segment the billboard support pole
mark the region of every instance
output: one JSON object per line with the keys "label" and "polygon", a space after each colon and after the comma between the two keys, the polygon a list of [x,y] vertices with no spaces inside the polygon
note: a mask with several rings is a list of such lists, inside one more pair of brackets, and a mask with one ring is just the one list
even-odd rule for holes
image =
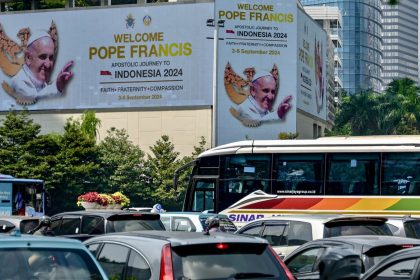
{"label": "billboard support pole", "polygon": [[[207,19],[207,26],[214,27],[213,38],[212,38],[214,43],[213,48],[214,52],[213,53],[214,58],[213,59],[213,70],[212,93],[212,104],[213,102],[212,111],[212,135],[211,146],[216,148],[217,144],[217,128],[216,130],[217,122],[217,99],[218,77],[218,41],[224,39],[219,37],[219,27],[224,27],[224,20],[218,20],[216,24],[213,19]],[[206,39],[211,39],[210,37]]]}
{"label": "billboard support pole", "polygon": [[212,147],[216,147],[217,145],[216,140],[217,142],[217,128],[216,130],[217,122],[217,98],[218,74],[217,76],[218,68],[217,70],[218,65],[217,60],[218,60],[217,55],[218,57],[218,24],[216,24],[214,31],[214,51],[213,56],[214,54],[213,65],[213,82],[212,95],[213,100],[212,121]]}

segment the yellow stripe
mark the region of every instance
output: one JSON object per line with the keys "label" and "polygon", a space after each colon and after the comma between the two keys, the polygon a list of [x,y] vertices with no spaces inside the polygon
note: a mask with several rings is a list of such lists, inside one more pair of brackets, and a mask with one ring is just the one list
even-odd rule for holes
{"label": "yellow stripe", "polygon": [[401,200],[398,198],[383,198],[379,199],[375,198],[363,198],[352,206],[346,209],[347,210],[367,210],[365,211],[374,210],[378,210],[380,211],[389,208]]}
{"label": "yellow stripe", "polygon": [[322,211],[318,210],[278,210],[280,209],[272,210],[260,210],[256,209],[244,210],[237,209],[233,210],[227,210],[220,212],[225,215],[234,214],[269,214],[273,215],[288,214],[344,214],[367,215],[385,215],[389,216],[396,215],[420,215],[420,211],[409,211],[411,210],[403,211],[381,210],[373,210],[369,211],[365,210],[326,210]]}

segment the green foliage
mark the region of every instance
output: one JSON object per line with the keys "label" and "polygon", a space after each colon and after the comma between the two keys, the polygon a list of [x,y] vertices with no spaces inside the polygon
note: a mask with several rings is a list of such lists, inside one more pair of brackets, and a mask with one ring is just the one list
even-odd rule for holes
{"label": "green foliage", "polygon": [[120,191],[128,195],[133,206],[148,206],[157,203],[163,204],[166,209],[180,209],[181,207],[191,168],[184,169],[179,175],[179,183],[177,191],[173,185],[173,177],[177,169],[196,158],[199,154],[205,150],[206,142],[205,138],[201,136],[199,145],[195,146],[191,155],[181,158],[166,134],[162,136],[151,149],[152,155],[148,155],[146,161],[144,152],[130,141],[126,131],[122,129],[111,128],[102,142],[96,144],[97,128],[101,121],[95,117],[95,112],[85,112],[81,119],[69,118],[65,125],[63,134],[52,134],[40,135],[41,126],[30,119],[27,111],[18,112],[11,110],[0,124],[0,173],[9,174],[16,177],[43,179],[51,198],[51,209],[47,214],[77,209],[77,197],[81,194],[88,192],[112,193]]}
{"label": "green foliage", "polygon": [[392,81],[382,95],[371,91],[365,92],[343,97],[341,106],[336,116],[335,127],[326,135],[385,135],[408,134],[420,134],[420,98],[419,89],[413,80],[406,78]]}
{"label": "green foliage", "polygon": [[156,201],[165,206],[166,209],[172,209],[176,207],[181,203],[182,199],[178,197],[177,193],[173,187],[173,176],[178,168],[182,163],[178,157],[180,152],[175,151],[174,146],[170,141],[168,135],[163,135],[150,149],[152,153],[147,155],[148,159],[146,163],[148,176],[150,180],[148,188],[148,193],[153,200]]}
{"label": "green foliage", "polygon": [[95,112],[91,111],[87,111],[83,113],[82,118],[81,128],[84,134],[89,138],[93,140],[97,139],[98,129],[101,125],[101,121],[96,117]]}
{"label": "green foliage", "polygon": [[99,155],[101,166],[101,192],[113,193],[119,191],[129,195],[132,205],[141,205],[149,203],[145,187],[147,182],[147,178],[144,174],[145,162],[144,158],[145,156],[144,152],[130,141],[125,129],[120,130],[115,128],[112,128],[107,131],[107,135],[103,141],[99,144]]}
{"label": "green foliage", "polygon": [[278,134],[278,139],[283,140],[293,140],[298,138],[299,134],[300,133],[290,133],[282,132]]}
{"label": "green foliage", "polygon": [[27,111],[16,112],[12,110],[7,115],[5,119],[1,122],[0,131],[0,160],[1,164],[0,169],[1,173],[9,174],[15,176],[22,176],[28,173],[28,167],[22,159],[30,156],[31,147],[35,144],[33,142],[37,140],[38,135],[40,132],[40,125],[35,123],[28,117],[29,115]]}
{"label": "green foliage", "polygon": [[40,0],[39,3],[39,8],[42,9],[47,9],[60,8],[64,8],[65,6],[65,1],[67,0]]}
{"label": "green foliage", "polygon": [[54,176],[54,188],[50,191],[52,199],[51,199],[53,207],[52,210],[54,212],[58,211],[76,209],[76,204],[77,196],[84,192],[97,190],[98,175],[100,174],[100,168],[98,152],[95,141],[85,134],[80,121],[72,118],[67,120],[64,129],[64,134],[60,137],[59,142],[60,151],[57,155],[57,165],[53,168]]}

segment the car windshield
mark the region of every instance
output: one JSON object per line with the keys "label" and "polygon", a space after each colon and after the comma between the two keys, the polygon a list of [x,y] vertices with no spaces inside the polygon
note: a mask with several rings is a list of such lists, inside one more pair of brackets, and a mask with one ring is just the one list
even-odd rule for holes
{"label": "car windshield", "polygon": [[336,223],[326,224],[324,231],[324,237],[344,236],[353,235],[383,235],[392,236],[392,233],[388,226],[383,222],[366,222],[358,221],[353,223],[342,223],[340,222]]}
{"label": "car windshield", "polygon": [[103,279],[96,265],[87,252],[81,250],[65,249],[46,249],[31,248],[27,249],[0,249],[0,271],[1,279],[44,279],[77,280],[98,280]]}
{"label": "car windshield", "polygon": [[287,279],[286,275],[276,259],[270,252],[267,244],[225,243],[219,243],[215,244],[207,244],[173,247],[172,251],[175,279],[249,279]]}

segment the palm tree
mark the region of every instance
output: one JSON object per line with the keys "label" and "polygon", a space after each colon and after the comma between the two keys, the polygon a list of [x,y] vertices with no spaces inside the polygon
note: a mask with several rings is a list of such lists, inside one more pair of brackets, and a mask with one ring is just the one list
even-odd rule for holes
{"label": "palm tree", "polygon": [[392,105],[390,106],[388,114],[388,121],[395,126],[395,130],[393,134],[418,134],[420,130],[420,92],[419,88],[414,81],[408,78],[401,78],[403,79],[398,79],[391,82],[385,92],[386,98]]}
{"label": "palm tree", "polygon": [[339,113],[337,117],[336,125],[338,128],[341,127],[350,126],[351,134],[354,135],[366,135],[377,134],[378,128],[378,98],[376,94],[372,92],[365,91],[360,93],[344,97],[342,105]]}

